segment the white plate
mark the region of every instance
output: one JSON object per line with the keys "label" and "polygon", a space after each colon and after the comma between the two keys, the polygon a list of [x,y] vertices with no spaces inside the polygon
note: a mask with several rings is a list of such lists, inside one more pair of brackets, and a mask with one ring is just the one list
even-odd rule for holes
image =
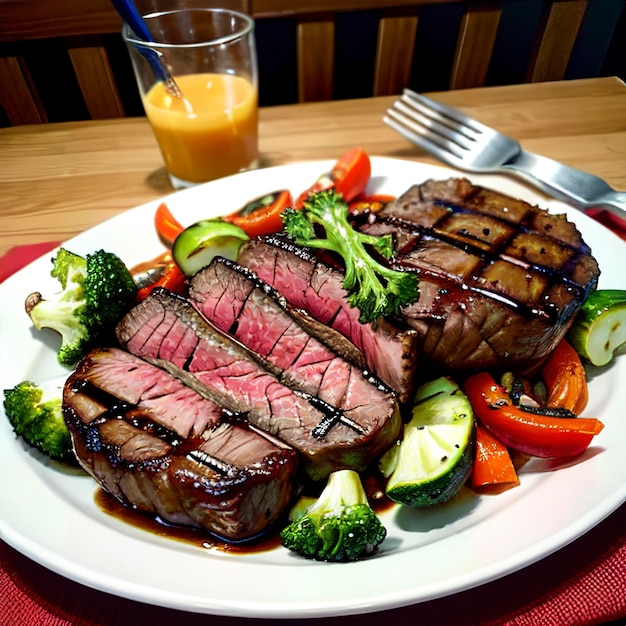
{"label": "white plate", "polygon": [[[587,414],[599,416],[606,426],[582,458],[559,467],[554,462],[534,460],[523,468],[520,487],[492,497],[461,497],[453,503],[428,510],[393,509],[382,515],[389,533],[377,557],[353,564],[327,564],[302,560],[279,548],[260,553],[237,555],[208,550],[151,534],[106,514],[94,503],[95,483],[88,477],[56,470],[17,442],[4,415],[0,416],[0,527],[1,538],[33,560],[73,580],[110,593],[156,605],[220,615],[255,617],[315,617],[363,613],[411,604],[458,592],[513,572],[561,548],[601,521],[626,499],[626,420],[622,419],[626,396],[626,359],[622,357],[605,371],[593,373]],[[26,378],[41,381],[64,373],[54,360],[58,337],[33,331],[23,308],[24,297],[34,289],[50,295],[56,290],[47,254],[0,285],[1,384],[5,389]],[[332,162],[312,162],[251,172],[180,192],[167,198],[168,205],[185,225],[209,216],[231,212],[258,195],[287,187],[298,194],[331,167]],[[162,252],[152,225],[156,201],[125,213],[67,242],[66,247],[82,255],[102,247],[118,253],[130,266]],[[624,288],[623,269],[626,263],[626,247],[621,240],[589,218],[557,202],[550,202],[506,178],[471,176],[474,181],[565,213],[575,220],[600,263],[602,288]],[[455,173],[450,170],[407,161],[374,158],[370,191],[398,194],[429,177],[443,178]]]}

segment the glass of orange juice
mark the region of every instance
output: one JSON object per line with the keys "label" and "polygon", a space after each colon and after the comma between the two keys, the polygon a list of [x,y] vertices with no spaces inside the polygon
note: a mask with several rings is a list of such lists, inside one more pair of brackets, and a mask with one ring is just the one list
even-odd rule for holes
{"label": "glass of orange juice", "polygon": [[[143,16],[153,42],[138,37],[126,24],[123,29],[123,37],[127,44],[145,111],[162,153],[172,185],[176,188],[186,187],[232,174],[255,167],[258,163],[258,76],[253,19],[249,16],[232,10],[213,8],[184,8],[154,12]],[[169,71],[179,89],[172,89],[154,69],[154,57]]]}

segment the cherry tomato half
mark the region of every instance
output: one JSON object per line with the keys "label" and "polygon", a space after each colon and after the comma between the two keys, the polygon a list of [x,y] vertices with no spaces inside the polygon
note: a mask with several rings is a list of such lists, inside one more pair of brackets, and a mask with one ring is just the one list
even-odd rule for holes
{"label": "cherry tomato half", "polygon": [[351,150],[342,155],[333,168],[331,175],[334,182],[336,191],[341,194],[348,203],[364,192],[371,175],[371,163],[369,157],[363,148],[358,147]]}
{"label": "cherry tomato half", "polygon": [[331,171],[320,176],[314,184],[298,196],[296,203],[296,208],[301,208],[304,202],[310,194],[332,188],[342,195],[345,201],[349,203],[363,193],[371,176],[371,163],[369,157],[363,148],[355,148],[342,155],[334,165]]}

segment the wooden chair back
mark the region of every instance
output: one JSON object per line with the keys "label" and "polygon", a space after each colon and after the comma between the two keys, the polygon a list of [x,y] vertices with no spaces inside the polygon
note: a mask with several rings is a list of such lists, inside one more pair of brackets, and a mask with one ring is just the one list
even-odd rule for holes
{"label": "wooden chair back", "polygon": [[[413,67],[421,13],[434,5],[460,5],[462,13],[448,87],[452,89],[484,86],[503,10],[508,0],[222,0],[219,4],[231,6],[254,16],[256,20],[286,20],[294,24],[296,34],[298,100],[303,102],[333,99],[336,41],[336,23],[338,16],[351,12],[376,12],[379,20],[371,95],[397,94],[408,85]],[[108,0],[0,0],[0,105],[9,124],[44,123],[50,118],[40,95],[35,74],[32,70],[33,58],[40,63],[45,62],[45,42],[53,42],[65,50],[88,118],[99,119],[126,115],[124,101],[110,57],[109,37],[119,37],[121,22]],[[545,0],[526,74],[527,82],[563,79],[584,16],[588,0]],[[139,8],[154,7],[167,0],[141,0]],[[50,66],[45,72],[62,71],[57,66]],[[354,32],[354,45],[359,45],[359,32]],[[61,92],[59,98],[72,96]]]}

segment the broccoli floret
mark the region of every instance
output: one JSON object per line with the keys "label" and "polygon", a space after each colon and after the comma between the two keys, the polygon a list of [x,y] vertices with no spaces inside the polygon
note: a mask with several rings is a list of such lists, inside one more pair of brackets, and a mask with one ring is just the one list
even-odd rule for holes
{"label": "broccoli floret", "polygon": [[[388,235],[378,237],[356,231],[348,221],[349,206],[334,190],[324,190],[308,196],[301,210],[285,209],[281,216],[287,233],[300,245],[329,250],[339,254],[343,259],[345,267],[344,287],[348,293],[349,304],[360,309],[360,321],[364,323],[374,321],[377,317],[396,313],[400,307],[416,301],[419,296],[417,275],[411,272],[397,271],[379,262],[368,251],[367,246],[371,246],[386,260],[393,255],[392,237]],[[317,236],[315,224],[325,229],[325,237]]]}
{"label": "broccoli floret", "polygon": [[301,516],[281,531],[280,536],[282,545],[306,558],[323,561],[344,562],[357,560],[375,553],[386,536],[387,531],[369,504],[358,473],[352,470],[337,470],[330,475],[326,486],[317,500],[306,509],[300,512]]}
{"label": "broccoli floret", "polygon": [[26,311],[37,329],[48,328],[60,333],[62,340],[57,356],[59,363],[66,366],[72,366],[99,340],[104,339],[110,334],[121,317],[136,300],[137,287],[129,270],[119,257],[112,253],[100,250],[82,257],[62,248],[52,260],[51,276],[59,280],[62,290],[55,300],[44,299],[40,292],[31,293],[27,298],[25,304]]}
{"label": "broccoli floret", "polygon": [[53,459],[74,463],[76,462],[72,449],[70,435],[62,414],[62,401],[61,394],[56,395],[51,393],[49,398],[42,387],[31,381],[23,381],[11,389],[4,389],[4,409],[7,417],[17,436],[21,437],[31,446]]}

